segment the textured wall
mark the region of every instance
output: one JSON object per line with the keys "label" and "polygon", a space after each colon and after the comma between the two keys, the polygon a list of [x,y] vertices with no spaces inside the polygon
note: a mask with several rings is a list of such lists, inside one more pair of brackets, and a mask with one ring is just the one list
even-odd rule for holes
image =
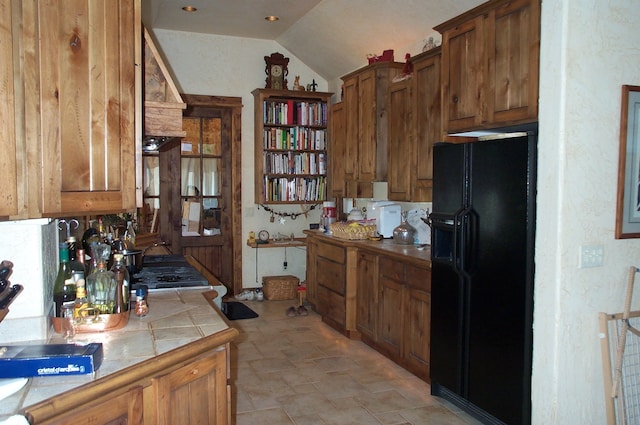
{"label": "textured wall", "polygon": [[[617,0],[603,2],[596,0],[545,0],[542,5],[538,219],[537,223],[533,398],[533,424],[601,424],[605,422],[601,359],[597,317],[600,311],[617,312],[622,310],[629,266],[640,264],[640,242],[636,240],[615,240],[614,234],[617,182],[621,84],[640,84],[640,52],[637,41],[640,37],[640,8],[637,1]],[[604,245],[604,267],[578,269],[580,245]],[[639,290],[631,308],[640,309]]]}

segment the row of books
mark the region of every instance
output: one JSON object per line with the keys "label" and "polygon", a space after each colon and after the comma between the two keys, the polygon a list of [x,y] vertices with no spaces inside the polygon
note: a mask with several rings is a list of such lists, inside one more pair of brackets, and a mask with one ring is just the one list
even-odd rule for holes
{"label": "row of books", "polygon": [[315,174],[326,174],[326,153],[312,153],[308,152],[296,153],[291,152],[285,153],[281,153],[265,152],[263,158],[264,158],[263,169],[265,174],[294,174],[298,175]]}
{"label": "row of books", "polygon": [[275,100],[265,100],[263,106],[263,123],[268,124],[293,125],[318,126],[326,126],[327,120],[327,104],[324,102],[311,102],[291,100],[273,101]]}
{"label": "row of books", "polygon": [[264,149],[282,149],[313,150],[326,150],[326,139],[327,133],[326,129],[315,129],[302,127],[282,128],[269,127],[264,129],[263,140]]}
{"label": "row of books", "polygon": [[265,176],[264,187],[264,191],[266,198],[265,202],[305,202],[322,201],[325,199],[326,185],[326,178],[321,176],[310,178],[296,177],[298,178],[269,178]]}

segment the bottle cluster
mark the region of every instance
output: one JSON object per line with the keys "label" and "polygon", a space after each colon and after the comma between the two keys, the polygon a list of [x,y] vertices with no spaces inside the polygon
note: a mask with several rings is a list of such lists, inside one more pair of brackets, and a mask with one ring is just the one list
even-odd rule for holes
{"label": "bottle cluster", "polygon": [[91,252],[88,257],[84,249],[76,246],[76,239],[70,236],[68,240],[59,244],[59,269],[54,285],[53,295],[55,307],[55,317],[63,317],[63,311],[72,308],[74,318],[84,319],[103,314],[116,314],[128,311],[130,306],[130,277],[129,272],[124,263],[123,255],[119,253],[112,254],[112,247],[107,243],[99,241],[93,241],[89,244]]}

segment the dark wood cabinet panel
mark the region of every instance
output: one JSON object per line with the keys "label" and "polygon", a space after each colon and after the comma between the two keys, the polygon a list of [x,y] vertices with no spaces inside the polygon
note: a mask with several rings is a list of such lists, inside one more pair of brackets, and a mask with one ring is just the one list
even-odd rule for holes
{"label": "dark wood cabinet panel", "polygon": [[535,122],[538,114],[538,91],[540,35],[540,0],[492,0],[436,27],[443,36],[442,52],[443,126],[446,133]]}
{"label": "dark wood cabinet panel", "polygon": [[403,282],[394,280],[385,275],[381,275],[378,282],[379,289],[378,302],[378,325],[377,340],[378,348],[393,358],[401,358],[404,326],[404,291]]}
{"label": "dark wood cabinet panel", "polygon": [[377,341],[377,321],[378,299],[378,256],[365,252],[359,252],[357,261],[356,312],[356,326],[363,336],[369,338],[373,341]]}

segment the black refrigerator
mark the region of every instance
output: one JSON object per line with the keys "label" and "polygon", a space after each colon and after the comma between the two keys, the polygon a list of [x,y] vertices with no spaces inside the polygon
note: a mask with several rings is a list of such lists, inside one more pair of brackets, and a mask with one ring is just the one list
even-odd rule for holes
{"label": "black refrigerator", "polygon": [[433,149],[433,211],[429,217],[432,228],[431,383],[431,393],[449,400],[486,424],[531,424],[531,381],[536,174],[536,131],[500,135],[494,139],[461,144],[439,143]]}

